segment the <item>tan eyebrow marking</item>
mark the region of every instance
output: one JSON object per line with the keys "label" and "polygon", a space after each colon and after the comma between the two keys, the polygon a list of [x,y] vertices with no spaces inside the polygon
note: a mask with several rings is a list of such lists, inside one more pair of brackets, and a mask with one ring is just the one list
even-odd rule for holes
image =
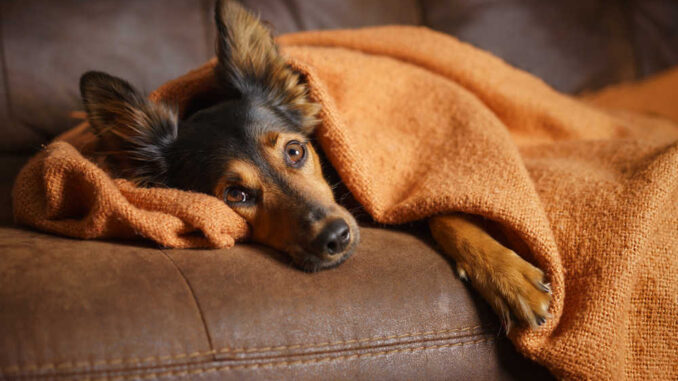
{"label": "tan eyebrow marking", "polygon": [[270,147],[274,148],[276,145],[279,137],[279,133],[275,132],[269,132],[263,136],[263,140],[264,144]]}
{"label": "tan eyebrow marking", "polygon": [[215,189],[215,195],[220,197],[228,186],[237,185],[253,189],[259,189],[261,181],[261,175],[259,169],[253,165],[247,162],[236,159],[230,161],[227,166]]}
{"label": "tan eyebrow marking", "polygon": [[242,178],[239,173],[228,171],[224,176],[223,180],[230,183],[240,183],[242,182]]}

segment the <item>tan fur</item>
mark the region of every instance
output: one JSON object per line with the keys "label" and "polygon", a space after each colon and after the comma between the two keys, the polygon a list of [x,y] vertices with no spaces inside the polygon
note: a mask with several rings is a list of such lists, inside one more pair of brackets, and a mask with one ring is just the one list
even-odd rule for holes
{"label": "tan fur", "polygon": [[469,280],[474,287],[494,309],[502,319],[507,330],[510,330],[511,315],[519,320],[527,323],[533,328],[539,325],[543,319],[549,317],[548,308],[550,301],[550,290],[548,285],[543,282],[543,272],[524,260],[514,252],[497,242],[484,230],[469,220],[468,216],[454,215],[431,217],[429,224],[433,237],[446,253],[455,260],[458,275],[465,280]]}
{"label": "tan fur", "polygon": [[320,106],[309,99],[307,86],[279,53],[270,31],[260,22],[258,18],[245,10],[236,1],[221,1],[217,6],[218,15],[217,20],[221,19],[228,28],[220,28],[220,36],[217,48],[219,57],[228,56],[229,68],[234,76],[255,78],[264,82],[266,89],[270,92],[271,98],[280,104],[299,112],[302,117],[301,127],[305,133],[310,133],[318,122],[316,115],[320,110]]}
{"label": "tan fur", "polygon": [[272,131],[263,136],[262,141],[263,145],[274,148],[276,144],[280,135],[278,132]]}
{"label": "tan fur", "polygon": [[[231,160],[225,170],[224,174],[218,182],[214,192],[215,196],[223,200],[226,190],[232,186],[239,186],[251,189],[262,189],[262,180],[260,176],[260,172],[257,167],[250,163],[240,160]],[[250,224],[256,215],[256,208],[242,208],[239,212]]]}
{"label": "tan fur", "polygon": [[303,249],[292,246],[299,235],[316,236],[327,222],[337,218],[349,218],[348,213],[342,208],[335,207],[335,203],[331,189],[323,177],[319,156],[310,144],[306,145],[307,163],[302,167],[297,169],[291,168],[286,164],[283,155],[286,144],[292,140],[305,141],[304,136],[293,133],[275,133],[267,133],[259,138],[260,148],[269,165],[294,188],[296,192],[303,195],[305,199],[312,200],[328,208],[328,214],[322,219],[305,226],[289,222],[295,220],[291,217],[307,212],[302,205],[283,190],[255,165],[241,160],[233,160],[229,162],[223,176],[215,190],[215,196],[222,198],[227,187],[238,186],[260,190],[264,200],[254,205],[232,207],[252,226],[253,240],[294,255]]}
{"label": "tan fur", "polygon": [[307,163],[299,169],[291,168],[287,165],[283,156],[285,147],[287,143],[294,140],[302,142],[308,140],[303,135],[292,133],[276,133],[275,140],[271,146],[271,140],[272,136],[268,135],[260,139],[260,144],[262,144],[264,155],[271,167],[275,168],[277,172],[283,173],[288,177],[290,182],[296,186],[303,188],[303,192],[310,198],[326,202],[331,202],[333,197],[330,189],[322,173],[322,167],[318,155],[311,144],[306,144],[305,146],[307,153]]}

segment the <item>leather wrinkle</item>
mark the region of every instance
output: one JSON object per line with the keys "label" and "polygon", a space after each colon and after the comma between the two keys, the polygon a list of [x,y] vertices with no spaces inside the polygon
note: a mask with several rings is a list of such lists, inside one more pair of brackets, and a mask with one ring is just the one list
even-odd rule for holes
{"label": "leather wrinkle", "polygon": [[208,343],[210,350],[209,352],[214,352],[214,348],[213,343],[208,327],[205,317],[197,297],[190,283],[190,282],[181,269],[177,264],[165,250],[159,248],[159,250],[169,261],[174,267],[177,271],[185,283],[190,293],[199,314]]}
{"label": "leather wrinkle", "polygon": [[[344,344],[367,343],[397,339],[418,337],[417,339],[409,342],[398,342],[383,345],[411,345],[436,340],[455,339],[463,336],[457,336],[427,339],[424,337],[429,336],[452,333],[472,332],[481,328],[485,330],[470,337],[477,337],[491,333],[491,327],[480,325],[474,325],[460,328],[414,332],[396,335],[367,337],[365,338],[315,343],[303,343],[257,347],[242,347],[238,348],[226,347],[215,350],[177,354],[173,355],[151,356],[127,358],[118,358],[102,360],[70,361],[55,363],[16,365],[0,368],[0,372],[15,375],[20,372],[31,372],[53,370],[71,370],[76,371],[88,366],[139,364],[155,362],[157,366],[180,365],[176,364],[162,363],[162,361],[212,356],[214,362],[226,359],[215,359],[214,355],[226,353],[260,353],[288,349],[320,349]],[[360,350],[378,348],[379,346],[352,347],[348,350]],[[417,348],[403,348],[395,351],[403,351]],[[251,360],[247,358],[237,358],[237,360]],[[266,359],[261,357],[255,357],[254,360]],[[428,348],[431,346],[421,346],[420,348]],[[341,358],[335,355],[330,358]],[[448,344],[442,344],[447,348]],[[331,353],[329,350],[324,353]],[[311,355],[315,353],[305,353]],[[183,365],[192,365],[188,363]],[[232,365],[236,367],[240,365]]]}
{"label": "leather wrinkle", "polygon": [[[0,17],[0,62],[1,70],[0,74],[4,79],[3,83],[5,92],[7,112],[8,114],[7,116],[10,121],[15,122],[13,115],[11,96],[9,86],[9,79],[6,56],[3,29],[3,18]],[[2,9],[2,5],[0,5],[0,12]]]}
{"label": "leather wrinkle", "polygon": [[251,369],[281,367],[299,365],[316,364],[334,361],[348,361],[356,359],[378,357],[401,353],[413,353],[437,349],[443,349],[475,345],[483,343],[489,343],[495,340],[495,337],[486,337],[476,340],[429,346],[421,346],[413,348],[400,348],[391,350],[358,354],[335,356],[329,356],[305,360],[295,360],[275,361],[260,363],[237,365],[228,365],[188,370],[159,372],[142,375],[138,374],[134,374],[122,376],[88,379],[94,381],[119,381],[135,379],[157,379],[163,377],[187,376],[217,372],[225,370]]}
{"label": "leather wrinkle", "polygon": [[417,24],[415,25],[419,25],[428,26],[427,13],[427,6],[425,5],[423,0],[417,0],[416,2],[415,0],[417,11]]}

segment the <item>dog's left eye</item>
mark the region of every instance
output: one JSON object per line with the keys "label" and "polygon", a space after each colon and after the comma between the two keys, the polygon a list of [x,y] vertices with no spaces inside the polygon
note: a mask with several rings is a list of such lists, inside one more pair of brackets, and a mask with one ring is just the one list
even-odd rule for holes
{"label": "dog's left eye", "polygon": [[239,187],[231,187],[226,190],[224,197],[225,201],[231,204],[235,204],[244,203],[250,201],[250,197],[249,193],[245,190]]}
{"label": "dog's left eye", "polygon": [[306,149],[303,143],[294,140],[287,143],[285,147],[285,159],[288,165],[297,168],[301,166],[304,162],[306,158]]}

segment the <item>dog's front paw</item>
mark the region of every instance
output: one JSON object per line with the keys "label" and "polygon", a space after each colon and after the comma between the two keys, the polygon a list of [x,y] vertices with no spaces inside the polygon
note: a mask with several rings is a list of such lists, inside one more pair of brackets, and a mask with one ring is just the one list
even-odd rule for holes
{"label": "dog's front paw", "polygon": [[503,248],[500,252],[490,254],[485,256],[489,263],[484,266],[469,266],[465,263],[457,262],[457,271],[461,279],[468,279],[472,284],[490,304],[502,319],[507,332],[510,328],[512,318],[528,324],[532,328],[542,325],[550,315],[548,311],[551,298],[551,292],[549,284],[544,282],[544,276],[542,271],[524,260],[514,252],[508,249]]}

